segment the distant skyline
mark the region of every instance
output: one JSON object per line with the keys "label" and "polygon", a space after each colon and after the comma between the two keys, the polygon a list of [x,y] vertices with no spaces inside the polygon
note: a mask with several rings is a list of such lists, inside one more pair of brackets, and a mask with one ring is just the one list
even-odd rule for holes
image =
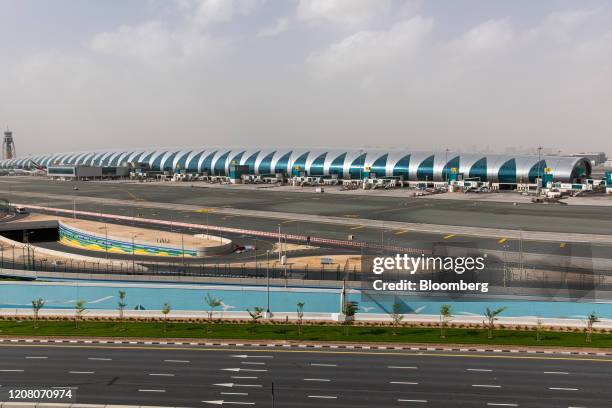
{"label": "distant skyline", "polygon": [[394,147],[418,150],[534,151],[541,145],[553,152],[605,151],[612,156],[612,17],[612,1],[600,1],[372,0],[57,0],[50,2],[27,0],[0,0],[3,17],[0,31],[0,128],[13,130],[18,155],[113,148],[227,145],[243,146]]}

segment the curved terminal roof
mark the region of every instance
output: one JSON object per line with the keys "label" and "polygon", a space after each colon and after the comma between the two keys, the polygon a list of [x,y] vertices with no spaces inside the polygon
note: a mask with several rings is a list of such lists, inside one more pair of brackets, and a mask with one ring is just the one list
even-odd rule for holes
{"label": "curved terminal roof", "polygon": [[281,173],[290,175],[301,171],[311,176],[329,176],[334,174],[343,179],[360,179],[367,170],[379,177],[402,177],[407,180],[444,181],[451,172],[463,173],[464,178],[478,178],[483,181],[506,183],[532,182],[548,168],[556,181],[570,182],[589,177],[592,171],[589,159],[582,157],[550,156],[520,155],[498,155],[470,153],[412,151],[371,149],[366,150],[283,148],[242,148],[214,147],[213,148],[161,149],[126,149],[37,155],[0,161],[0,168],[30,169],[39,166],[47,167],[57,165],[116,166],[127,163],[145,165],[154,171],[172,171],[183,170],[194,173],[207,173],[213,175],[228,175],[231,163],[248,166],[248,173],[258,175]]}

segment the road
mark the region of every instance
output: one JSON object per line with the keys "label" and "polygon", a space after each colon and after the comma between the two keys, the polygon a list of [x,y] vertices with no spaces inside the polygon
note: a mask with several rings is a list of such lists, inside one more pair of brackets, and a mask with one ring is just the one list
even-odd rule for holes
{"label": "road", "polygon": [[[21,192],[37,192],[41,203],[47,195],[59,194],[69,198],[80,197],[111,198],[156,203],[166,203],[218,207],[231,207],[236,209],[255,210],[317,215],[362,218],[384,221],[395,221],[481,227],[488,227],[542,231],[571,232],[594,234],[608,234],[612,227],[612,206],[574,206],[523,204],[516,206],[511,202],[477,202],[469,200],[435,200],[424,198],[406,197],[357,196],[346,195],[284,192],[274,191],[273,187],[249,190],[200,186],[196,188],[190,188],[188,183],[169,183],[165,185],[140,183],[69,182],[53,181],[38,177],[1,177],[0,188],[5,196]],[[72,189],[78,185],[78,192]],[[10,201],[17,201],[15,196]]]}
{"label": "road", "polygon": [[[551,231],[609,234],[612,229],[612,207],[566,206],[542,206],[527,204],[515,207],[508,203],[478,203],[448,200],[425,200],[413,198],[383,197],[356,197],[336,195],[329,196],[304,193],[283,193],[271,191],[233,190],[176,186],[74,182],[58,182],[20,177],[0,180],[0,192],[5,196],[21,202],[70,209],[75,198],[79,210],[138,216],[147,218],[182,221],[205,225],[218,225],[267,231],[277,231],[279,224],[282,231],[291,234],[309,235],[334,239],[346,239],[348,235],[354,235],[356,240],[425,249],[448,246],[474,248],[483,253],[490,250],[507,251],[524,251],[548,256],[598,258],[612,258],[610,245],[563,241],[567,234],[556,234],[557,242],[467,236],[459,234],[437,234],[385,227],[385,220],[403,220],[429,222],[450,223],[449,216],[456,225],[469,225],[530,230],[540,228]],[[271,218],[247,216],[235,216],[206,211],[207,206],[241,208],[276,211],[284,210],[296,213],[342,216],[349,220],[355,218],[355,222],[343,226],[320,222],[308,222],[289,218],[281,220]],[[380,227],[359,225],[359,216],[380,221]],[[205,211],[182,210],[185,203]],[[123,203],[114,204],[104,203],[107,198],[118,199]],[[254,244],[254,240],[244,237],[240,242]],[[79,191],[71,190],[74,185],[78,185]]]}
{"label": "road", "polygon": [[3,390],[17,387],[76,387],[78,403],[178,406],[192,407],[236,405],[272,407],[271,386],[273,382],[275,407],[388,407],[421,406],[434,408],[503,406],[512,407],[609,407],[612,395],[609,385],[612,378],[612,359],[601,357],[589,357],[508,353],[320,351],[315,349],[181,347],[169,346],[122,346],[14,345],[2,344],[0,348],[0,383]]}

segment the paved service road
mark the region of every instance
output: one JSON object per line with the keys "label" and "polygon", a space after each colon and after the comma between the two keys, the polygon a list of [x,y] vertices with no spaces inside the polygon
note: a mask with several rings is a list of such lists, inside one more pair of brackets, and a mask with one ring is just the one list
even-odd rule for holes
{"label": "paved service road", "polygon": [[407,406],[440,407],[609,407],[612,400],[612,359],[555,355],[538,356],[515,353],[486,354],[482,353],[325,351],[313,349],[243,348],[219,348],[147,346],[57,346],[31,345],[0,345],[0,384],[4,390],[14,387],[77,387],[77,402],[85,403],[132,404],[196,407],[225,405],[272,407],[271,386],[274,382],[274,402],[276,407],[400,407]]}
{"label": "paved service road", "polygon": [[[262,188],[249,190],[200,186],[192,189],[188,183],[169,183],[165,185],[142,183],[68,182],[52,181],[38,177],[5,177],[0,179],[0,192],[14,202],[22,198],[19,194],[27,192],[36,193],[37,201],[42,204],[51,197],[60,196],[70,199],[81,197],[127,200],[143,203],[164,203],[218,207],[228,206],[235,209],[280,212],[342,217],[351,217],[385,221],[480,227],[594,234],[608,234],[612,228],[612,206],[588,206],[521,204],[516,206],[511,202],[476,202],[469,200],[440,200],[410,197],[407,189],[405,197],[364,196],[286,192],[275,191],[271,188]],[[72,190],[77,185],[79,190]]]}

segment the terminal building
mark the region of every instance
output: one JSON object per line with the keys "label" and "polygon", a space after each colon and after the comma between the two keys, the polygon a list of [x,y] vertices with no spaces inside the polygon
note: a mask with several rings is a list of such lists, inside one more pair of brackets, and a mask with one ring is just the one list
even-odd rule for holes
{"label": "terminal building", "polygon": [[407,181],[432,182],[443,182],[453,179],[476,180],[495,184],[499,189],[510,189],[521,183],[534,183],[546,173],[556,181],[570,183],[584,183],[591,175],[591,162],[588,157],[480,154],[476,153],[434,152],[371,149],[363,150],[333,149],[328,150],[296,148],[218,148],[171,149],[133,149],[63,153],[33,156],[0,161],[0,168],[27,169],[39,166],[49,170],[70,167],[127,167],[155,172],[193,174],[215,176],[268,175],[290,177],[303,176],[358,180],[368,178],[396,178]]}

